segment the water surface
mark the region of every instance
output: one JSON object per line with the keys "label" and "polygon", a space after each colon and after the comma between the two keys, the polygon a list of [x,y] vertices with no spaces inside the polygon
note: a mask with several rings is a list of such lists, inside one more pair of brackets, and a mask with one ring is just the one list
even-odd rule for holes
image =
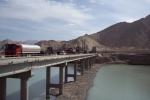
{"label": "water surface", "polygon": [[100,65],[102,66],[98,72],[95,79],[94,80],[94,85],[90,90],[88,94],[87,100],[149,100],[150,98],[150,66],[134,65],[116,64],[109,64],[107,65]]}

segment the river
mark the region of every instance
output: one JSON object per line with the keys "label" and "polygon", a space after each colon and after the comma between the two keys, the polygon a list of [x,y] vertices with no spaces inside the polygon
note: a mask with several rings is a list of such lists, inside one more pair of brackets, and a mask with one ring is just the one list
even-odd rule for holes
{"label": "river", "polygon": [[[94,80],[93,87],[89,90],[87,100],[149,100],[150,96],[150,66],[136,65],[116,64],[103,64],[105,65],[100,65],[101,67],[97,73],[97,74]],[[32,76],[28,81],[28,96],[29,100],[45,100],[46,95],[45,91],[46,87],[46,69],[44,68],[40,68],[42,69],[36,69],[32,70]],[[20,80],[18,79],[7,79],[7,96],[6,100],[21,100],[19,99],[20,91]],[[51,81],[54,83],[58,83],[58,68],[52,68],[52,74],[51,72],[52,77]],[[54,99],[56,98],[51,96],[51,100],[56,100]],[[70,73],[72,73],[72,69],[70,67]]]}
{"label": "river", "polygon": [[150,66],[139,65],[135,65],[117,64],[108,64],[104,65],[101,65],[101,67],[96,76],[94,80],[93,87],[89,90],[87,100],[149,100],[150,98]]}

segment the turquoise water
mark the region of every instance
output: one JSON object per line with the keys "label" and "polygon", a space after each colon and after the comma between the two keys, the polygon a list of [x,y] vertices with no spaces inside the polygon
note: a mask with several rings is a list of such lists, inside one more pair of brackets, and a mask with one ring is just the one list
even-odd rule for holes
{"label": "turquoise water", "polygon": [[95,78],[94,81],[93,87],[89,90],[87,100],[150,100],[150,66],[134,65],[115,64],[109,64],[107,65],[102,65]]}

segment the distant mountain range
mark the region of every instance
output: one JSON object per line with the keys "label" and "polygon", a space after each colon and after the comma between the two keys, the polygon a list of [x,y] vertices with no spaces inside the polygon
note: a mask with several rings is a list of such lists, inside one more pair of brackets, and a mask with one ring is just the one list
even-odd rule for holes
{"label": "distant mountain range", "polygon": [[[99,49],[97,50],[112,49],[128,49],[126,50],[133,49],[150,49],[150,15],[146,17],[131,23],[123,22],[118,23],[111,26],[103,30],[93,34],[89,35],[86,34],[75,39],[68,41],[59,41],[51,40],[45,41],[47,40],[39,41],[32,41],[24,42],[22,43],[34,44],[34,43],[39,45],[43,48],[41,49],[45,49],[50,46],[56,49],[60,48],[64,48],[75,47],[79,46],[83,48],[89,49],[89,50],[93,48],[91,47],[96,47]],[[2,45],[8,42],[15,42],[11,40],[3,40],[5,41],[0,41],[0,45]]]}

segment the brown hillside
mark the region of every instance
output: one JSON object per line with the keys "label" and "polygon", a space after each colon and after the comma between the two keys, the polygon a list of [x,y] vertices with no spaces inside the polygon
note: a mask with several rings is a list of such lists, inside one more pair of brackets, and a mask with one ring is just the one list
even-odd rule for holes
{"label": "brown hillside", "polygon": [[143,18],[132,23],[128,23],[124,22],[118,23],[107,28],[101,31],[91,35],[91,37],[97,40],[100,44],[111,47],[117,47],[121,48],[124,47],[143,48],[150,48],[150,26],[149,28],[150,24],[150,16],[146,16],[148,17]]}

